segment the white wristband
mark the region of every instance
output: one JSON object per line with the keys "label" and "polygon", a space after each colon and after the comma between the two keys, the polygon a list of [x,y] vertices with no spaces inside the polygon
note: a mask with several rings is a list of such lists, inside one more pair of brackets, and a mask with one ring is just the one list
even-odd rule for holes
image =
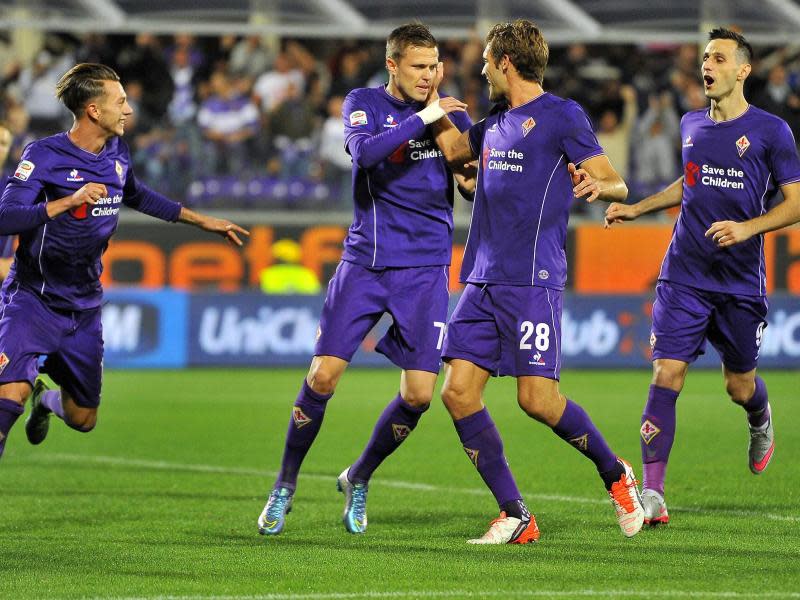
{"label": "white wristband", "polygon": [[446,112],[440,107],[438,99],[437,101],[427,106],[422,110],[416,113],[423,121],[426,126],[437,121],[446,115]]}

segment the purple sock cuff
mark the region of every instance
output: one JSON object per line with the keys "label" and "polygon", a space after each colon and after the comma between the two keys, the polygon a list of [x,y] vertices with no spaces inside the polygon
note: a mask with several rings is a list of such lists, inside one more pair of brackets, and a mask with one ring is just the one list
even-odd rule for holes
{"label": "purple sock cuff", "polygon": [[673,390],[651,384],[649,396],[649,401],[659,403],[669,403],[673,405],[676,404],[679,393]]}
{"label": "purple sock cuff", "polygon": [[397,402],[399,406],[406,411],[415,415],[421,414],[425,412],[429,409],[430,405],[431,404],[427,404],[421,407],[413,406],[403,399],[399,392],[394,401]]}
{"label": "purple sock cuff", "polygon": [[320,403],[325,403],[332,397],[333,393],[329,394],[321,394],[315,391],[310,387],[305,379],[303,381],[302,394],[303,396],[311,399]]}
{"label": "purple sock cuff", "polygon": [[8,399],[0,398],[0,410],[11,413],[11,414],[20,415],[24,413],[24,409],[23,405]]}
{"label": "purple sock cuff", "polygon": [[575,431],[579,429],[584,423],[583,418],[585,412],[571,400],[567,397],[565,408],[563,413],[557,424],[552,428],[555,433],[561,436],[565,435],[569,436]]}
{"label": "purple sock cuff", "polygon": [[768,395],[765,382],[757,375],[755,378],[755,390],[753,396],[743,405],[746,411],[751,412],[757,412],[762,410],[767,407]]}
{"label": "purple sock cuff", "polygon": [[462,441],[473,437],[486,429],[494,426],[494,423],[485,406],[483,409],[469,416],[453,421],[459,436]]}

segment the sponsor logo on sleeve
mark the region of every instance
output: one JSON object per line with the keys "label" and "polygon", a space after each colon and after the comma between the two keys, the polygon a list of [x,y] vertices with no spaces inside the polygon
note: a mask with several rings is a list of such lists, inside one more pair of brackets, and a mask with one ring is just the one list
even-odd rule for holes
{"label": "sponsor logo on sleeve", "polygon": [[365,111],[361,110],[358,110],[351,113],[349,117],[351,126],[362,126],[368,124],[368,120]]}
{"label": "sponsor logo on sleeve", "polygon": [[738,153],[741,158],[750,146],[750,143],[747,137],[743,135],[736,141],[736,145]]}
{"label": "sponsor logo on sleeve", "polygon": [[13,176],[18,179],[23,181],[27,181],[32,174],[35,168],[35,164],[27,160],[22,160],[17,167]]}

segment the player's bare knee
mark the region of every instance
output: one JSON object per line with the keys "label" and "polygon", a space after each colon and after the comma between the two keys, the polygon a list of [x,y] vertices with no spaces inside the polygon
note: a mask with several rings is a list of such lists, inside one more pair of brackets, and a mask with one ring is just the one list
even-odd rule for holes
{"label": "player's bare knee", "polygon": [[82,411],[69,415],[65,414],[65,423],[71,428],[80,432],[87,433],[93,430],[96,425],[97,416],[96,411]]}
{"label": "player's bare knee", "polygon": [[669,389],[680,392],[683,386],[686,374],[686,368],[670,364],[665,364],[655,360],[654,364],[652,384],[656,386]]}
{"label": "player's bare knee", "polygon": [[401,396],[405,402],[411,406],[418,409],[426,409],[430,404],[432,400],[432,392],[423,392],[416,390],[407,390],[405,394]]}
{"label": "player's bare knee", "polygon": [[32,388],[28,382],[13,382],[0,385],[0,398],[4,398],[23,405],[31,393]]}
{"label": "player's bare knee", "polygon": [[546,396],[541,394],[523,393],[518,395],[518,404],[523,411],[530,417],[540,422],[548,423],[552,418],[552,400]]}
{"label": "player's bare knee", "polygon": [[736,377],[725,377],[725,383],[726,391],[732,402],[741,405],[746,403],[752,397],[755,390],[755,382],[741,379]]}
{"label": "player's bare knee", "polygon": [[339,377],[335,372],[321,362],[316,368],[312,367],[308,377],[308,384],[316,393],[325,395],[334,393]]}
{"label": "player's bare knee", "polygon": [[442,388],[441,395],[443,403],[451,414],[460,413],[468,409],[472,403],[466,386],[463,386],[449,382]]}

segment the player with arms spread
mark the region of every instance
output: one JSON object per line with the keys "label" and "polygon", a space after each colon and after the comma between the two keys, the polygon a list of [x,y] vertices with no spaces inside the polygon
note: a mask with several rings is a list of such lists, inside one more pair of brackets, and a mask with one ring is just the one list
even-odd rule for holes
{"label": "player with arms spread", "polygon": [[[0,456],[8,435],[32,390],[32,408],[24,429],[31,444],[40,444],[46,437],[52,412],[73,429],[86,433],[95,427],[101,394],[103,346],[101,316],[103,293],[100,278],[102,268],[101,257],[118,224],[118,213],[122,204],[166,221],[190,223],[241,246],[239,235],[248,232],[231,222],[198,214],[164,197],[138,182],[133,172],[128,147],[120,138],[132,110],[116,73],[105,65],[82,63],[69,70],[57,84],[56,95],[75,116],[71,130],[30,143],[0,199],[0,235],[19,234],[19,246],[9,274],[3,285],[0,312]],[[42,369],[60,386],[60,391],[48,390],[41,379],[37,380],[40,356],[47,356]]]}
{"label": "player with arms spread", "polygon": [[[598,144],[590,122],[578,104],[543,91],[542,84],[549,49],[539,29],[528,20],[497,24],[487,33],[483,72],[488,81],[491,101],[508,103],[461,135],[446,118],[436,123],[437,140],[450,164],[462,164],[479,157],[476,194],[462,274],[466,287],[448,326],[443,352],[446,367],[442,398],[453,419],[464,450],[497,500],[501,513],[483,537],[469,541],[480,544],[527,543],[540,537],[536,522],[524,504],[505,457],[501,438],[481,398],[490,375],[511,375],[517,379],[517,403],[529,416],[551,427],[554,432],[594,462],[614,505],[621,529],[626,536],[634,536],[642,526],[643,516],[632,468],[615,455],[583,409],[560,393],[562,295],[566,278],[565,248],[570,204],[573,197],[588,200],[624,200],[628,190]],[[430,99],[447,108],[453,99]]]}
{"label": "player with arms spread", "polygon": [[[635,219],[642,215],[678,205],[682,207],[658,278],[652,323],[653,377],[641,422],[640,434],[644,476],[642,496],[646,522],[653,525],[670,521],[664,497],[665,472],[675,433],[676,403],[690,365],[704,352],[707,338],[720,354],[725,387],[731,400],[745,409],[749,427],[749,467],[755,475],[765,470],[774,452],[774,436],[766,386],[755,370],[767,312],[763,234],[800,221],[800,162],[791,130],[784,120],[746,103],[742,87],[751,70],[752,48],[741,34],[722,28],[710,31],[701,69],[706,96],[711,100],[710,108],[688,112],[680,121],[684,175],[662,191],[633,205],[613,204],[606,211],[606,225]],[[767,212],[764,201],[779,188],[785,200]]]}
{"label": "player with arms spread", "polygon": [[[437,41],[423,24],[408,24],[395,29],[387,39],[386,66],[389,73],[388,85],[352,90],[345,99],[343,110],[346,148],[353,160],[354,218],[345,241],[343,258],[328,286],[313,361],[292,409],[280,472],[258,521],[259,533],[273,535],[281,532],[290,509],[301,464],[319,431],[328,402],[359,345],[384,313],[390,314],[394,323],[375,349],[402,369],[399,394],[385,407],[361,456],[339,476],[338,487],[345,495],[344,526],[351,533],[363,533],[367,526],[366,503],[368,483],[375,468],[407,438],[430,403],[440,366],[440,354],[448,306],[448,269],[452,248],[454,177],[436,146],[428,125],[446,114],[439,106],[425,106],[439,65]],[[463,103],[453,101],[447,109],[462,130],[471,125]],[[460,174],[459,185],[470,185]]]}

